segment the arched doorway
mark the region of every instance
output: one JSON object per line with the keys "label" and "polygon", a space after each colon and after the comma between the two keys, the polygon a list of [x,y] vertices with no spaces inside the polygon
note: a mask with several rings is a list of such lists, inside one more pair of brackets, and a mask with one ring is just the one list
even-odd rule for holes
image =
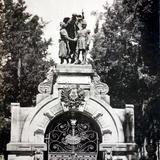
{"label": "arched doorway", "polygon": [[46,142],[48,146],[48,150],[44,155],[44,159],[47,160],[68,160],[72,159],[83,160],[87,159],[88,160],[95,160],[100,159],[101,155],[99,151],[99,145],[102,141],[102,138],[100,128],[96,122],[89,116],[81,112],[74,112],[70,111],[59,115],[50,122],[46,130],[45,136]]}

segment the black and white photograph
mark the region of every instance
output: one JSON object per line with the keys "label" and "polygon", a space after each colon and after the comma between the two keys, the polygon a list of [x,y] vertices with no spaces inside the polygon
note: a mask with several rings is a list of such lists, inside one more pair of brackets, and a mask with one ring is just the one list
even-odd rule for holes
{"label": "black and white photograph", "polygon": [[160,160],[160,41],[160,4],[159,0],[0,0],[0,160]]}

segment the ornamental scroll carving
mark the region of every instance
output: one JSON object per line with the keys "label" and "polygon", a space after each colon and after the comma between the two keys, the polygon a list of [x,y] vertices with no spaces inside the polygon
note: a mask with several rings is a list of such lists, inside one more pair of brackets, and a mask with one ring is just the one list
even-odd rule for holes
{"label": "ornamental scroll carving", "polygon": [[95,90],[95,94],[100,95],[105,95],[109,92],[109,88],[108,85],[100,81],[100,77],[99,76],[96,72],[95,75],[93,77],[93,81],[92,82],[94,85]]}
{"label": "ornamental scroll carving", "polygon": [[56,81],[57,77],[57,75],[55,67],[51,67],[47,73],[46,75],[46,79],[38,85],[38,89],[39,93],[48,93],[48,94],[52,93],[52,88]]}

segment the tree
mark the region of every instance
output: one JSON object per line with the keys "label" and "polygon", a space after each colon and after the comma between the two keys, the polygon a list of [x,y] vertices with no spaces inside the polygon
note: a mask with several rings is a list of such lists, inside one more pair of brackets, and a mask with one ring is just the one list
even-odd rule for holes
{"label": "tree", "polygon": [[[106,21],[102,27],[102,31],[97,33],[95,36],[95,40],[94,45],[92,52],[92,57],[97,71],[101,77],[102,81],[106,82],[110,87],[110,93],[112,96],[112,104],[119,107],[123,105],[128,102],[133,103],[132,97],[136,95],[131,91],[135,86],[136,79],[138,79],[138,75],[136,69],[138,58],[139,39],[140,33],[136,25],[132,26],[135,21],[130,20],[132,18],[121,5],[116,5],[115,8],[109,8],[106,5],[106,10],[105,17]],[[132,95],[127,93],[132,93]]]}
{"label": "tree", "polygon": [[32,100],[37,93],[37,86],[44,78],[46,70],[49,66],[47,61],[45,61],[46,55],[48,54],[47,50],[52,40],[46,40],[42,37],[43,35],[43,29],[45,25],[40,20],[38,16],[31,16],[29,13],[25,12],[26,8],[24,0],[20,0],[16,3],[11,3],[11,4],[6,1],[5,15],[6,17],[6,35],[4,39],[5,43],[5,48],[10,55],[10,60],[8,60],[6,65],[4,66],[3,70],[5,74],[4,81],[4,86],[3,90],[6,97],[5,99],[5,103],[14,102],[20,102],[22,106],[30,106],[34,104]]}
{"label": "tree", "polygon": [[147,131],[149,126],[145,125],[144,129],[142,125],[150,120],[150,128],[156,126],[153,124],[155,119],[150,112],[155,107],[148,107],[149,111],[144,113],[148,115],[148,121],[143,115],[143,108],[142,110],[143,103],[147,101],[147,106],[149,106],[159,99],[160,95],[160,74],[159,69],[158,40],[157,35],[158,31],[157,26],[158,21],[156,21],[158,14],[157,1],[143,0],[137,0],[131,1],[127,0],[123,0],[120,4],[115,4],[115,6],[110,8],[108,5],[105,6],[106,12],[104,13],[105,21],[100,32],[97,32],[95,35],[94,46],[91,53],[93,61],[93,65],[97,72],[101,76],[101,80],[109,85],[110,89],[111,103],[112,106],[121,108],[126,103],[131,103],[135,105],[136,113],[136,121],[140,123],[136,123],[136,140],[139,145],[142,145],[144,141],[144,137],[147,137],[148,135]]}
{"label": "tree", "polygon": [[[2,78],[0,84],[0,111],[2,115],[0,119],[3,119],[0,124],[0,135],[1,139],[0,152],[4,153],[6,147],[6,143],[8,143],[9,137],[9,125],[10,111],[9,107],[11,102],[20,102],[21,106],[29,107],[35,105],[35,97],[38,92],[37,88],[39,83],[45,79],[45,75],[51,64],[51,61],[46,61],[46,56],[49,54],[47,50],[49,45],[51,44],[51,39],[47,40],[43,38],[43,28],[45,27],[45,23],[43,23],[37,15],[33,16],[26,11],[26,6],[24,0],[19,0],[15,3],[11,0],[4,0],[4,7],[2,10],[4,17],[4,31],[0,27],[0,32],[5,33],[0,35],[0,38],[2,42],[2,50],[4,50],[6,54],[2,59],[5,60],[5,63],[1,64],[1,72]],[[8,138],[3,139],[4,136]],[[7,136],[5,135],[7,131]]]}
{"label": "tree", "polygon": [[[3,12],[4,8],[4,4],[2,0],[0,2],[0,89],[2,89],[3,83],[2,85],[3,79],[3,75],[2,70],[7,58],[7,53],[3,46],[4,46],[3,37],[4,39],[5,33],[5,27],[4,29],[5,23],[5,17]],[[3,95],[0,91],[0,138],[1,136],[0,141],[0,153],[4,153],[5,151],[5,146],[6,144],[9,140],[9,136],[8,137],[4,137],[4,135],[9,135],[9,129],[10,126],[9,119],[5,117],[5,109],[2,104],[3,104]]]}

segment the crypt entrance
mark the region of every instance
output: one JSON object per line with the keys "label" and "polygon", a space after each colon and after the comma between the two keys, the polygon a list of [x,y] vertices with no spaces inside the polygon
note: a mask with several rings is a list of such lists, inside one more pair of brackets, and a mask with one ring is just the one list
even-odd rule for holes
{"label": "crypt entrance", "polygon": [[45,135],[45,143],[47,143],[47,152],[44,153],[44,159],[47,160],[69,160],[74,159],[85,160],[83,159],[94,160],[101,159],[100,157],[102,156],[100,152],[99,151],[99,145],[102,141],[100,128],[96,122],[88,115],[81,112],[75,111],[70,111],[61,114],[55,117],[49,124],[46,130]]}

